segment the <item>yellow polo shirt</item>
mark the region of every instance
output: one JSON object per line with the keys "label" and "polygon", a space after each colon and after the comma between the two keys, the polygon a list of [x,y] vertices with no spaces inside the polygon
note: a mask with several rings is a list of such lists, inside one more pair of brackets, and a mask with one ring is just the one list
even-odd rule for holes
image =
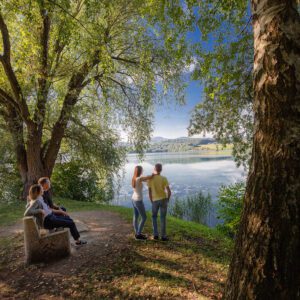
{"label": "yellow polo shirt", "polygon": [[153,202],[154,201],[165,199],[167,198],[166,187],[170,185],[169,184],[167,178],[163,176],[159,175],[155,175],[153,178],[148,181],[148,187],[151,188]]}

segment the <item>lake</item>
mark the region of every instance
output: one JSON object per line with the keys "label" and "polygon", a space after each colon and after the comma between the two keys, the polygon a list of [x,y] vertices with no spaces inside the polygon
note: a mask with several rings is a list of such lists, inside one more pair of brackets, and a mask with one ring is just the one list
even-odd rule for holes
{"label": "lake", "polygon": [[[120,206],[132,207],[131,198],[132,195],[131,180],[135,166],[138,164],[142,165],[144,169],[144,175],[151,175],[155,164],[159,162],[163,164],[163,170],[162,174],[168,178],[172,192],[172,198],[177,197],[184,197],[201,191],[205,194],[209,193],[212,197],[213,201],[216,202],[219,189],[221,185],[225,185],[245,179],[246,173],[243,168],[237,168],[231,156],[212,155],[208,155],[196,153],[151,153],[144,156],[144,161],[140,162],[135,154],[128,155],[126,164],[122,172],[123,176],[119,183],[120,184],[119,191],[112,203]],[[207,218],[207,224],[212,227],[220,222],[216,217],[215,208]],[[146,184],[144,184],[144,202],[147,210],[150,210],[151,206],[148,195]]]}

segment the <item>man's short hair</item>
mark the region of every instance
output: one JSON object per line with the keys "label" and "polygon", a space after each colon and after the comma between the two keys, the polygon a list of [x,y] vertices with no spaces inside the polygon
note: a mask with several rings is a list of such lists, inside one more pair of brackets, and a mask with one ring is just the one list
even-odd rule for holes
{"label": "man's short hair", "polygon": [[42,177],[38,180],[38,184],[43,185],[47,183],[50,183],[50,179],[47,177]]}
{"label": "man's short hair", "polygon": [[155,169],[157,172],[161,172],[162,170],[162,164],[161,163],[157,163],[156,165],[155,163]]}

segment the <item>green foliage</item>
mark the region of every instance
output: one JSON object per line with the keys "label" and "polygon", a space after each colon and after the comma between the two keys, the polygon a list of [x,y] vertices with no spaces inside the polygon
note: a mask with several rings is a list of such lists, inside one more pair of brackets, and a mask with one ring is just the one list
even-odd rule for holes
{"label": "green foliage", "polygon": [[170,204],[169,214],[173,216],[178,218],[196,222],[202,224],[206,224],[206,218],[211,210],[212,206],[212,202],[211,197],[209,194],[206,196],[201,192],[197,193],[197,194],[189,196],[185,198],[180,198],[176,197]]}
{"label": "green foliage", "polygon": [[223,224],[218,225],[218,228],[222,231],[231,236],[235,236],[237,232],[240,220],[242,209],[245,190],[245,182],[238,182],[231,185],[226,186],[222,186],[219,191],[217,207],[218,218],[223,220]]}
{"label": "green foliage", "polygon": [[[9,31],[12,49],[12,65],[15,70],[32,118],[40,96],[37,83],[42,79],[46,79],[46,114],[43,121],[43,112],[39,110],[38,115],[45,124],[43,131],[43,140],[46,146],[51,136],[51,131],[60,115],[63,103],[68,91],[70,81],[73,75],[77,73],[83,65],[87,64],[89,69],[81,85],[84,87],[76,104],[76,109],[67,113],[75,117],[77,123],[86,126],[86,120],[81,114],[94,107],[96,115],[91,119],[102,128],[102,121],[109,123],[117,134],[121,128],[127,132],[130,140],[138,152],[142,153],[149,140],[152,129],[153,104],[164,99],[176,99],[180,104],[184,102],[183,90],[184,86],[181,74],[189,54],[184,37],[187,19],[179,4],[175,11],[166,1],[123,0],[51,1],[14,0],[1,2],[0,8]],[[41,40],[41,30],[43,26],[43,11],[50,20],[47,69],[43,68],[43,52]],[[10,94],[11,87],[3,69],[0,68],[0,86]],[[176,22],[166,16],[164,10],[171,11],[176,18]],[[78,139],[78,136],[69,135],[69,139]],[[99,110],[103,118],[97,119]],[[0,53],[4,49],[1,42]]]}
{"label": "green foliage", "polygon": [[18,199],[19,199],[22,187],[22,183],[15,164],[15,159],[12,139],[11,136],[0,127],[0,134],[1,138],[0,149],[0,202],[4,203],[8,203],[13,202]]}
{"label": "green foliage", "polygon": [[193,111],[189,129],[191,135],[209,132],[214,133],[216,140],[225,145],[229,143],[233,143],[233,155],[238,165],[243,164],[246,168],[249,162],[252,142],[253,123],[252,102],[253,97],[252,84],[253,49],[253,37],[251,23],[251,18],[248,7],[248,1],[244,0],[226,1],[209,0],[199,1],[187,0],[188,6],[193,7],[196,12],[194,17],[202,39],[201,43],[194,45],[194,59],[197,63],[192,77],[196,80],[200,80],[204,85],[204,96],[202,100]]}
{"label": "green foliage", "polygon": [[[201,150],[212,150],[210,149],[216,150],[222,150],[222,147],[219,149],[217,144],[215,144],[215,140],[211,138],[193,138],[183,137],[185,138],[167,139],[162,138],[160,141],[152,140],[146,150],[147,153],[166,152],[179,152],[196,151],[200,150],[199,146],[207,145],[207,147],[201,147]],[[131,153],[135,153],[134,149],[131,145],[127,145],[127,150]]]}
{"label": "green foliage", "polygon": [[88,166],[81,161],[70,160],[72,161],[66,163],[56,164],[52,177],[51,176],[53,188],[55,195],[66,198],[82,201],[93,201],[97,200],[103,202],[110,200],[112,196],[112,191],[110,190],[111,184],[109,181],[103,182],[99,182],[98,177],[95,171],[86,167]]}

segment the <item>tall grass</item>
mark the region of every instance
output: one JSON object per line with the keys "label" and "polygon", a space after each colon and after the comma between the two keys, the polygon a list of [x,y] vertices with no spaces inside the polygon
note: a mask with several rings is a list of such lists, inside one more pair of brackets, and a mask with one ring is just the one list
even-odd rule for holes
{"label": "tall grass", "polygon": [[202,224],[207,225],[207,217],[212,209],[212,200],[210,195],[205,195],[201,192],[196,193],[198,194],[188,196],[184,198],[177,197],[170,203],[169,214],[175,217],[182,219],[196,222]]}

